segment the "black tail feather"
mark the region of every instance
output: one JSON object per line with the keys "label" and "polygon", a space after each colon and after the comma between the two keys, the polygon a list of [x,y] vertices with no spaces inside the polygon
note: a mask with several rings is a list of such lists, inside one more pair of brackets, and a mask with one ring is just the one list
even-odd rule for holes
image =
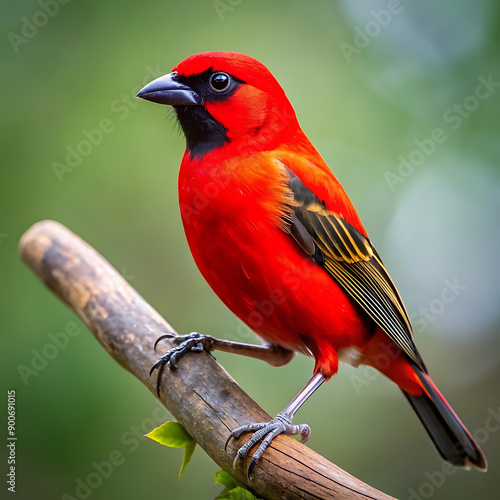
{"label": "black tail feather", "polygon": [[413,366],[425,389],[423,395],[415,396],[404,391],[403,392],[421,421],[443,459],[457,466],[467,468],[473,466],[483,471],[487,471],[487,460],[472,436],[439,391],[428,375],[424,373],[417,367]]}

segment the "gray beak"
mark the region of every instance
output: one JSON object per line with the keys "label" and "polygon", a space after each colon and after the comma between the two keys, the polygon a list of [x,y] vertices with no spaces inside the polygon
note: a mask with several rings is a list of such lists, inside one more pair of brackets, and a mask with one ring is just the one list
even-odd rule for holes
{"label": "gray beak", "polygon": [[202,100],[198,94],[188,86],[176,81],[172,76],[172,72],[156,79],[149,83],[137,93],[136,97],[138,97],[153,102],[166,105],[202,105]]}

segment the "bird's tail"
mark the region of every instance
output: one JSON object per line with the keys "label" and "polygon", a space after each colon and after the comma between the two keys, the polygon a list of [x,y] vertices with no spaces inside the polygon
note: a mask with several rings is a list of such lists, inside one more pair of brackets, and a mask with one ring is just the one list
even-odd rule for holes
{"label": "bird's tail", "polygon": [[483,471],[487,471],[487,461],[479,446],[428,375],[415,365],[411,363],[416,374],[420,380],[423,391],[422,395],[416,396],[402,390],[408,400],[421,421],[440,454],[447,461],[454,465],[468,469],[473,466]]}

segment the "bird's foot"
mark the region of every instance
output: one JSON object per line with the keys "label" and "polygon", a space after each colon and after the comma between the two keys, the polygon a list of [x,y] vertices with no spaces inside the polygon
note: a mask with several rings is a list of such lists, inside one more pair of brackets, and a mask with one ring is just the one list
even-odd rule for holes
{"label": "bird's foot", "polygon": [[169,338],[178,345],[168,351],[159,358],[152,366],[150,372],[150,377],[154,370],[158,368],[157,390],[158,396],[159,394],[161,376],[166,366],[170,369],[177,369],[177,361],[188,352],[200,352],[204,350],[210,351],[214,342],[214,338],[211,336],[193,332],[189,334],[180,336],[175,334],[169,334],[163,335],[157,339],[154,345],[155,350],[158,343],[164,339]]}
{"label": "bird's foot", "polygon": [[300,443],[305,443],[309,438],[311,434],[311,430],[307,424],[296,425],[292,424],[292,418],[286,413],[280,412],[274,419],[268,422],[243,425],[232,431],[227,440],[226,446],[232,438],[239,438],[244,432],[254,432],[250,438],[237,452],[233,464],[234,469],[238,460],[244,458],[252,447],[262,440],[262,442],[253,455],[248,468],[247,476],[250,480],[250,475],[257,462],[275,437],[281,434],[290,435],[301,435]]}

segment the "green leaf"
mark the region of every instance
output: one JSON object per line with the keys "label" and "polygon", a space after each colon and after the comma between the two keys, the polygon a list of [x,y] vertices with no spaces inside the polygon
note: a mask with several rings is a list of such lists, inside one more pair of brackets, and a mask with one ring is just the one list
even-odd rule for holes
{"label": "green leaf", "polygon": [[178,479],[180,479],[182,475],[190,461],[193,455],[196,445],[196,443],[193,439],[192,443],[188,444],[185,448],[184,454],[183,461],[178,477]]}
{"label": "green leaf", "polygon": [[231,475],[223,470],[222,470],[215,473],[215,479],[216,483],[225,486],[224,490],[217,498],[217,500],[260,500],[254,496],[251,492],[244,488],[242,484],[231,476]]}
{"label": "green leaf", "polygon": [[221,470],[215,473],[215,481],[216,483],[224,486],[228,489],[233,489],[239,486],[241,484],[235,480],[230,474],[223,470]]}
{"label": "green leaf", "polygon": [[175,421],[168,421],[150,432],[145,436],[163,445],[174,448],[185,448],[182,465],[179,474],[178,479],[180,479],[192,457],[196,446],[196,442],[187,432],[182,425]]}
{"label": "green leaf", "polygon": [[221,500],[259,500],[251,492],[242,487],[236,487],[228,492],[225,496],[220,497]]}
{"label": "green leaf", "polygon": [[196,443],[193,439],[187,432],[182,425],[175,421],[169,421],[154,429],[145,436],[163,445],[175,448],[184,448]]}

